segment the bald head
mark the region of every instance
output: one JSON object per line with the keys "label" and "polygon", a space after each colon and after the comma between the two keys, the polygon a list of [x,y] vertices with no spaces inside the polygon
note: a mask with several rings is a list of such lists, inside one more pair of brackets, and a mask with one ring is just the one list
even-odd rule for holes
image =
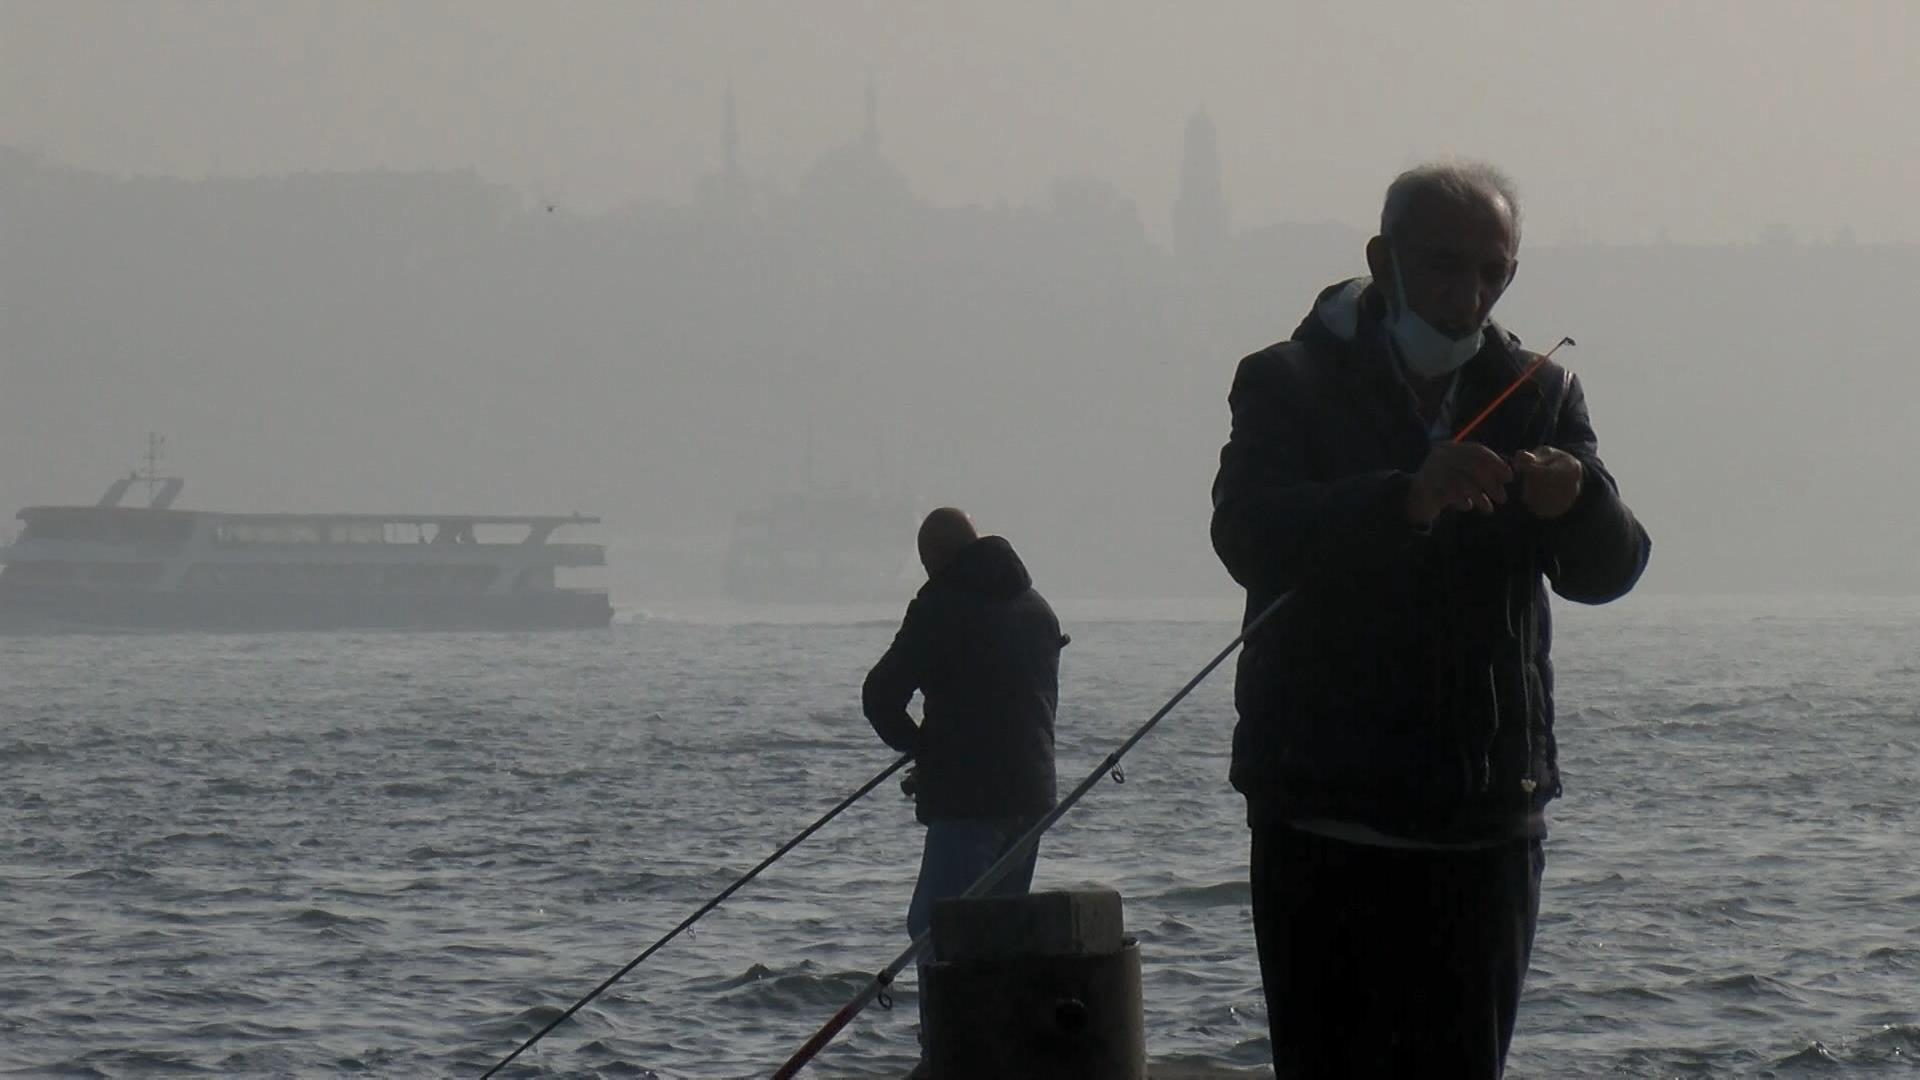
{"label": "bald head", "polygon": [[944,507],[930,512],[923,521],[918,532],[917,543],[919,556],[930,577],[937,574],[950,563],[958,553],[979,538],[974,525],[964,512],[956,508]]}

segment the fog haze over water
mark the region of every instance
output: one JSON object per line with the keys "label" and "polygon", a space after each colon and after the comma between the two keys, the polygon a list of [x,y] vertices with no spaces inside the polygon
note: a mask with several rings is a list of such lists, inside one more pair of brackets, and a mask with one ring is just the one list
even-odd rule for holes
{"label": "fog haze over water", "polygon": [[507,5],[6,5],[0,113],[0,502],[89,501],[162,430],[195,508],[599,512],[621,603],[710,594],[732,515],[782,490],[850,486],[963,505],[1016,542],[1053,590],[1092,597],[1227,593],[1206,541],[1207,493],[1235,360],[1291,331],[1319,286],[1357,272],[1385,181],[1429,152],[1486,154],[1520,180],[1528,222],[1520,278],[1496,316],[1536,346],[1571,333],[1605,454],[1657,540],[1648,589],[1912,591],[1920,514],[1887,491],[1887,467],[1920,451],[1905,414],[1920,384],[1906,351],[1905,306],[1920,284],[1914,128],[1891,111],[1920,92],[1903,50],[1916,17],[1904,4],[1848,4],[1813,15],[1789,4],[1622,5],[1549,15],[1526,4],[1392,5],[1362,16],[1331,5],[854,5],[573,5],[556,14]]}
{"label": "fog haze over water", "polygon": [[[297,598],[373,595],[428,610],[393,582],[522,557],[512,600],[588,598],[596,630],[568,634],[0,634],[0,1066],[119,1076],[171,1069],[280,1074],[477,1072],[887,759],[859,714],[860,683],[917,582],[911,511],[955,504],[1012,541],[1075,639],[1062,664],[1060,775],[1082,776],[1232,636],[1241,600],[1208,543],[1209,495],[1239,358],[1290,335],[1322,287],[1358,274],[1390,178],[1438,154],[1490,158],[1518,180],[1525,223],[1519,274],[1495,318],[1581,375],[1604,456],[1655,544],[1636,593],[1600,611],[1556,606],[1557,731],[1569,792],[1553,809],[1543,921],[1512,1063],[1516,1076],[1878,1074],[1915,1061],[1920,894],[1912,884],[1920,584],[1913,308],[1920,291],[1920,7],[1903,1],[1622,3],[1051,0],[610,3],[0,0],[0,542],[22,506],[93,503],[161,433],[182,509],[396,514],[347,577],[289,543]],[[529,1075],[741,1076],[781,1059],[899,946],[920,833],[890,784],[527,1058]],[[1116,886],[1141,945],[1154,1060],[1260,1073],[1270,1057],[1246,892],[1245,806],[1227,784],[1233,682],[1219,672],[1042,846],[1040,886]],[[824,496],[876,499],[897,522],[839,514],[840,544],[903,575],[852,603],[777,605],[725,597],[727,544],[743,514]],[[477,544],[470,514],[600,516],[555,538],[604,545],[611,598],[546,588],[599,551]],[[866,1013],[832,1052],[847,1075],[897,1075],[916,1053],[900,1009]],[[156,531],[50,532],[57,575],[109,534],[140,560]]]}

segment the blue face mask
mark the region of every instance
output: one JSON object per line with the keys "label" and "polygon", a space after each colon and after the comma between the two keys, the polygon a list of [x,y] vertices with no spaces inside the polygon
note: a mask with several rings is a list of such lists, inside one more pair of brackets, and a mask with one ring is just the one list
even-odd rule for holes
{"label": "blue face mask", "polygon": [[1441,332],[1416,313],[1407,301],[1397,249],[1389,247],[1394,266],[1396,301],[1384,322],[1402,361],[1415,374],[1430,378],[1453,374],[1479,352],[1483,344],[1484,324],[1465,337],[1454,339]]}

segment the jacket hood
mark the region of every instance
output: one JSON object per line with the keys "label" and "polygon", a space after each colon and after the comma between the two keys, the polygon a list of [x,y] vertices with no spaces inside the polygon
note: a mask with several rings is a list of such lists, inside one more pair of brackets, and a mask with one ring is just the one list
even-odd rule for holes
{"label": "jacket hood", "polygon": [[[1376,331],[1386,312],[1385,298],[1369,275],[1344,280],[1328,286],[1318,294],[1311,309],[1293,333],[1292,340],[1345,347],[1379,336]],[[1490,319],[1487,326],[1487,341],[1502,343],[1510,353],[1519,348],[1519,339]]]}
{"label": "jacket hood", "polygon": [[928,588],[941,587],[998,598],[1017,596],[1032,587],[1032,580],[1026,568],[1007,540],[997,535],[978,539],[961,550],[952,561],[928,582]]}

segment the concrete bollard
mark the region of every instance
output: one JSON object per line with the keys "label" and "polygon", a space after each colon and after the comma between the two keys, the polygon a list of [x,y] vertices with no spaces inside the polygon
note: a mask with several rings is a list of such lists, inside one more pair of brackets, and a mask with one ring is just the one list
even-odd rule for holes
{"label": "concrete bollard", "polygon": [[1147,1080],[1139,951],[1135,940],[1124,935],[1121,897],[1113,890],[1082,890],[938,901],[932,911],[932,960],[923,967],[920,991],[925,1000],[925,1055],[933,1080]]}

